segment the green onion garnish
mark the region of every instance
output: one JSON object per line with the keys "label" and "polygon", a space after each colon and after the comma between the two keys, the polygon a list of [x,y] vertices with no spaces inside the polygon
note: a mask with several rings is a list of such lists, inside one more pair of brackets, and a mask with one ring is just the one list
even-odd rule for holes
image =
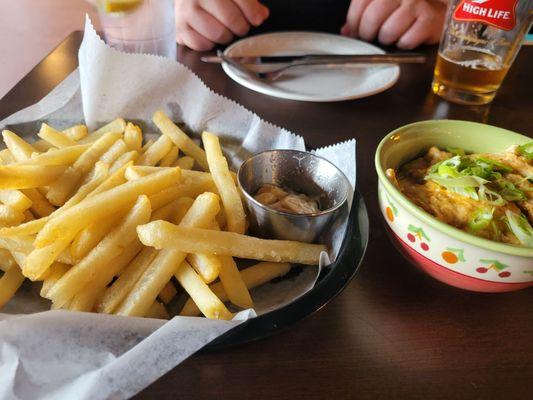
{"label": "green onion garnish", "polygon": [[474,176],[460,176],[456,178],[441,176],[437,174],[429,174],[426,178],[431,180],[449,189],[460,187],[463,188],[468,188],[479,187],[488,181],[478,177]]}
{"label": "green onion garnish", "polygon": [[491,205],[502,206],[508,201],[519,201],[527,199],[524,192],[516,187],[514,184],[503,178],[502,173],[513,172],[512,168],[500,162],[483,157],[471,158],[467,156],[457,155],[448,159],[435,164],[429,170],[425,178],[461,195],[471,198],[477,201],[481,200]]}
{"label": "green onion garnish", "polygon": [[466,154],[464,150],[465,149],[460,148],[450,147],[446,147],[446,151],[453,154],[457,156],[465,156]]}
{"label": "green onion garnish", "polygon": [[517,153],[523,156],[529,161],[533,160],[533,141],[526,143],[517,147]]}
{"label": "green onion garnish", "polygon": [[501,206],[505,204],[506,204],[506,200],[498,193],[485,187],[486,186],[482,186],[478,189],[478,193],[481,201],[483,201],[491,205],[497,206]]}
{"label": "green onion garnish", "polygon": [[511,231],[516,237],[520,242],[523,245],[527,247],[533,247],[533,229],[529,223],[526,217],[522,214],[518,214],[514,213],[509,210],[506,210],[507,223]]}
{"label": "green onion garnish", "polygon": [[498,181],[500,188],[498,191],[505,200],[510,201],[520,201],[527,200],[527,198],[522,190],[518,189],[511,181],[503,180]]}
{"label": "green onion garnish", "polygon": [[482,157],[476,157],[475,161],[480,165],[482,166],[489,167],[493,170],[495,170],[503,172],[510,172],[514,169],[507,165],[497,161],[488,158]]}
{"label": "green onion garnish", "polygon": [[491,223],[493,219],[494,208],[489,210],[481,208],[474,212],[468,224],[468,228],[472,233],[476,233],[482,230],[487,228]]}

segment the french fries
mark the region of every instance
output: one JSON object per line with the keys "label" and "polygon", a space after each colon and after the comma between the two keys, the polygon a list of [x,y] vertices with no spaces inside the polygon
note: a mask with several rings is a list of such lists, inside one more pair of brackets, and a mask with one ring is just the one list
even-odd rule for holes
{"label": "french fries", "polygon": [[193,168],[194,164],[194,159],[191,157],[187,156],[183,156],[176,160],[176,161],[173,165],[181,168],[185,170],[190,170]]}
{"label": "french fries", "polygon": [[20,224],[25,218],[24,213],[10,206],[0,204],[0,224],[7,225]]}
{"label": "french fries", "polygon": [[17,266],[17,264],[13,257],[9,251],[3,248],[0,248],[0,270],[4,272],[5,272],[10,268],[13,266]]}
{"label": "french fries", "polygon": [[48,293],[51,287],[53,287],[58,280],[69,270],[71,266],[67,264],[56,262],[50,266],[50,269],[43,282],[40,293],[41,297],[48,298]]}
{"label": "french fries", "polygon": [[114,276],[119,274],[137,254],[141,250],[142,246],[136,237],[132,242],[128,243],[124,250],[117,256],[110,260],[102,260],[106,263],[106,267],[101,269],[97,275],[75,295],[69,305],[69,309],[79,311],[92,311],[95,303],[99,297],[103,296],[107,286]]}
{"label": "french fries", "polygon": [[206,283],[210,283],[217,279],[222,268],[220,259],[216,256],[211,254],[193,254],[195,253],[187,255],[187,260],[194,269],[202,278]]}
{"label": "french fries", "polygon": [[145,247],[126,268],[114,283],[107,289],[102,298],[96,307],[97,312],[112,314],[118,306],[132,289],[140,277],[148,267],[158,253],[154,248]]}
{"label": "french fries", "polygon": [[113,133],[117,133],[121,134],[125,131],[126,127],[126,122],[123,118],[119,118],[103,126],[97,130],[89,134],[82,139],[77,142],[81,144],[92,143],[99,139],[106,134],[111,132]]}
{"label": "french fries", "polygon": [[25,218],[24,222],[28,222],[34,220],[35,220],[35,216],[33,214],[30,210],[25,210],[24,213]]}
{"label": "french fries", "polygon": [[32,203],[31,199],[19,190],[11,190],[0,190],[0,202],[17,210],[23,212],[31,207]]}
{"label": "french fries", "polygon": [[31,145],[14,133],[8,130],[3,130],[2,134],[4,141],[12,157],[17,161],[23,161],[29,159],[33,153],[39,152]]}
{"label": "french fries", "polygon": [[122,219],[123,215],[119,213],[103,220],[97,220],[93,223],[82,230],[75,238],[70,246],[70,252],[74,260],[80,260],[103,239],[105,235],[111,231],[118,223]]}
{"label": "french fries", "polygon": [[4,149],[0,151],[0,164],[8,164],[16,162],[15,158],[14,158],[9,149]]}
{"label": "french fries", "polygon": [[[169,282],[176,269],[185,259],[187,254],[181,251],[167,250],[158,253],[158,254],[118,309],[116,313],[120,315],[139,316],[144,316],[148,309],[166,284]],[[181,226],[208,226],[220,209],[218,196],[211,193],[204,193],[197,197],[193,204],[180,223]]]}
{"label": "french fries", "polygon": [[135,161],[139,158],[139,153],[136,151],[130,151],[128,152],[123,154],[111,165],[110,169],[110,173],[114,173],[125,165],[127,165],[134,162]]}
{"label": "french fries", "polygon": [[149,149],[155,142],[153,139],[148,139],[142,147],[140,153],[142,154],[148,151]]}
{"label": "french fries", "polygon": [[[288,263],[261,262],[257,264],[240,271],[242,278],[245,283],[247,288],[250,290],[269,282],[273,279],[283,276],[288,273],[292,266]],[[181,311],[179,315],[186,316],[196,316],[201,313],[194,301],[192,299],[188,299]],[[228,297],[221,282],[217,282],[209,287],[214,294],[223,302],[227,301]]]}
{"label": "french fries", "polygon": [[[103,181],[107,176],[107,167],[101,165],[95,169],[95,173],[90,182],[80,188],[76,194],[59,209],[53,212],[58,214],[78,203],[82,200],[89,194],[96,190],[103,185]],[[50,219],[49,217],[45,217],[36,220],[30,221],[15,227],[4,228],[0,228],[0,237],[12,237],[33,235],[40,231]]]}
{"label": "french fries", "polygon": [[[220,263],[220,268],[219,272],[220,280],[224,288],[228,298],[233,304],[245,309],[253,307],[253,301],[234,260],[231,256],[219,256],[218,259]],[[209,228],[217,231],[221,230],[217,222],[214,220]],[[202,257],[211,256],[215,256],[211,254],[203,254]]]}
{"label": "french fries", "polygon": [[49,215],[55,211],[55,209],[48,201],[45,196],[44,196],[36,189],[23,189],[22,192],[31,201],[31,205],[30,209],[36,216],[41,217],[45,217]]}
{"label": "french fries", "polygon": [[140,196],[122,223],[118,226],[99,243],[86,257],[73,267],[64,275],[59,280],[50,290],[48,294],[52,300],[56,305],[61,306],[65,304],[75,296],[77,291],[81,289],[89,282],[99,275],[103,273],[108,266],[106,262],[121,254],[127,244],[136,239],[135,228],[143,221],[148,221],[150,217],[151,209],[149,201],[146,196]]}
{"label": "french fries", "polygon": [[100,161],[101,161],[109,165],[111,165],[120,157],[124,154],[128,152],[128,147],[123,139],[119,139],[100,157]]}
{"label": "french fries", "polygon": [[56,181],[65,171],[67,167],[61,166],[23,165],[12,165],[0,165],[0,190],[7,189],[20,189],[35,188],[49,185]]}
{"label": "french fries", "polygon": [[200,278],[189,264],[184,260],[174,275],[196,304],[202,313],[207,317],[213,319],[217,319],[230,320],[233,316],[218,297],[214,294],[206,283]]}
{"label": "french fries", "polygon": [[58,165],[71,166],[89,147],[89,145],[77,145],[68,147],[60,149],[54,149],[44,153],[34,153],[31,158],[21,161],[20,164],[25,165]]}
{"label": "french fries", "polygon": [[7,270],[0,279],[0,308],[4,306],[14,295],[25,279],[20,270],[17,266],[13,266]]}
{"label": "french fries", "polygon": [[48,271],[50,267],[56,259],[59,259],[60,254],[64,252],[72,240],[72,236],[63,236],[46,246],[37,249],[33,249],[26,257],[22,265],[22,273],[31,280],[42,280]]}
{"label": "french fries", "polygon": [[[172,310],[185,292],[190,296],[180,314],[194,316],[202,314],[209,318],[227,320],[233,318],[232,310],[254,307],[250,290],[288,272],[292,263],[316,264],[325,246],[295,242],[261,239],[244,235],[247,223],[235,173],[230,170],[217,137],[208,131],[202,134],[203,149],[163,113],[158,110],[152,120],[163,134],[156,139],[143,140],[142,128],[119,118],[90,133],[85,125],[77,125],[61,131],[43,123],[38,134],[39,140],[31,144],[10,130],[2,132],[7,149],[0,151],[0,290],[0,307],[10,300],[25,279],[42,282],[40,296],[52,301],[52,309],[103,313],[169,319],[166,304]],[[246,258],[265,261],[241,271],[232,257]]]}
{"label": "french fries", "polygon": [[234,304],[244,309],[251,308],[253,307],[253,301],[234,260],[232,256],[218,256],[221,263],[220,276],[220,280],[230,301]]}
{"label": "french fries", "polygon": [[282,240],[268,240],[234,233],[174,225],[165,221],[154,221],[137,228],[140,240],[143,244],[160,249],[170,249],[195,253],[203,253],[266,261],[295,263],[300,264],[315,265],[319,263],[320,252],[327,250],[324,245]]}
{"label": "french fries", "polygon": [[[177,159],[179,154],[179,150],[176,146],[172,146],[170,150],[161,160],[159,163],[160,168],[161,167],[165,167],[178,166],[180,165],[174,165]],[[191,169],[192,167],[191,168],[187,168],[187,169]]]}
{"label": "french fries", "polygon": [[88,133],[87,127],[84,125],[76,125],[71,127],[64,130],[63,133],[69,138],[75,141],[78,141],[86,137]]}
{"label": "french fries", "polygon": [[143,194],[148,195],[156,193],[180,180],[180,169],[176,168],[147,176],[138,180],[125,183],[111,190],[106,191],[86,199],[52,219],[48,222],[38,234],[34,244],[38,248],[43,247],[50,244],[64,236],[74,236],[85,226],[89,225],[94,219],[102,219],[115,213],[126,207],[134,202],[138,196]]}
{"label": "french fries", "polygon": [[105,134],[94,142],[76,161],[72,166],[68,168],[65,172],[50,188],[47,194],[47,198],[52,204],[60,206],[70,197],[73,191],[84,175],[90,171],[98,160],[112,144],[121,138],[120,133],[110,132]]}
{"label": "french fries", "polygon": [[246,225],[244,208],[237,188],[230,173],[227,162],[222,153],[220,146],[218,137],[208,132],[203,132],[202,137],[207,157],[207,161],[214,181],[217,187],[223,204],[227,219],[227,226],[229,231],[241,234],[245,232]]}
{"label": "french fries", "polygon": [[196,161],[204,171],[208,170],[207,158],[205,152],[161,111],[157,111],[153,116],[152,120],[164,135],[168,136],[181,151],[187,155],[195,159]]}
{"label": "french fries", "polygon": [[[140,277],[148,267],[157,254],[156,250],[146,246],[123,270],[120,275],[106,291],[96,306],[96,311],[111,314],[124,298],[131,290]],[[152,215],[151,220],[167,219],[172,212],[181,212],[181,208],[189,208],[194,200],[183,198],[158,209]]]}
{"label": "french fries", "polygon": [[137,165],[155,166],[160,160],[162,160],[167,153],[171,150],[172,146],[172,141],[166,136],[162,135],[143,153],[137,161]]}
{"label": "french fries", "polygon": [[124,134],[124,140],[128,148],[133,151],[140,153],[142,148],[142,144],[143,138],[141,129],[137,126],[129,122],[126,126]]}
{"label": "french fries", "polygon": [[65,134],[56,130],[48,125],[43,123],[39,132],[38,136],[52,145],[58,148],[62,148],[71,146],[75,146],[77,143],[76,141],[70,138]]}

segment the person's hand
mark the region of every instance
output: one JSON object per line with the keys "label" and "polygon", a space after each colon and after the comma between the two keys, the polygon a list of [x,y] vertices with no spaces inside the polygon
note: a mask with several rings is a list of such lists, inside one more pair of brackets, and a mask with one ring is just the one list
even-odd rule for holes
{"label": "person's hand", "polygon": [[436,0],[352,0],[347,15],[346,23],[341,29],[341,34],[346,36],[357,37],[367,41],[371,41],[377,38],[384,45],[396,44],[399,48],[412,49],[422,44],[433,44],[439,41],[445,17],[446,7],[444,3]]}
{"label": "person's hand", "polygon": [[222,44],[230,42],[234,36],[242,36],[246,35],[251,26],[258,26],[263,23],[269,14],[269,10],[257,0],[175,0],[176,37],[179,44],[185,45],[192,49],[202,51],[213,49],[215,44]]}

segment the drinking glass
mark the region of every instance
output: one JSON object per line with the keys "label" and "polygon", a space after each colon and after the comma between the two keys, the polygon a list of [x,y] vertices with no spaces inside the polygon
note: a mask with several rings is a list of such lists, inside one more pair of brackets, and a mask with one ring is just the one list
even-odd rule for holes
{"label": "drinking glass", "polygon": [[128,1],[106,0],[99,0],[99,15],[106,42],[111,46],[122,51],[128,52],[153,54],[176,59],[177,48],[175,34],[174,0],[134,0]]}
{"label": "drinking glass", "polygon": [[448,0],[446,21],[437,58],[432,86],[433,92],[451,102],[475,105],[488,103],[492,101],[516,56],[527,31],[531,24],[533,13],[533,0]]}

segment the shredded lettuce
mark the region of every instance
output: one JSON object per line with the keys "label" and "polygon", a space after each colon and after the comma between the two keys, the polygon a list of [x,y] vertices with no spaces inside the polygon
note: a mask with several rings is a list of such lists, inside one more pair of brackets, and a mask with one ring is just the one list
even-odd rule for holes
{"label": "shredded lettuce", "polygon": [[517,147],[517,152],[518,154],[523,156],[529,161],[533,160],[533,141],[526,143]]}
{"label": "shredded lettuce", "polygon": [[507,209],[505,213],[506,214],[507,224],[512,233],[513,233],[523,246],[529,247],[533,247],[533,229],[526,217],[522,214],[518,214],[514,213]]}

